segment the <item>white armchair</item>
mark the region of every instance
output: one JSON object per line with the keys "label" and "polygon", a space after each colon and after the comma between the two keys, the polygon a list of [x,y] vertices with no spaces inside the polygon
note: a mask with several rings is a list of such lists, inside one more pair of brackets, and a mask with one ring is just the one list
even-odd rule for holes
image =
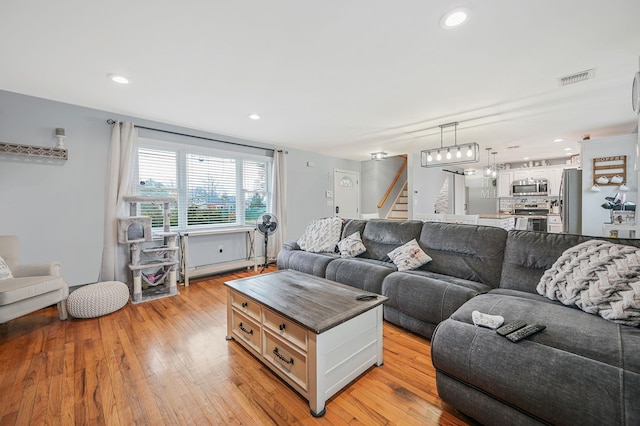
{"label": "white armchair", "polygon": [[11,272],[12,278],[0,280],[0,324],[29,313],[57,303],[59,316],[61,320],[67,319],[66,301],[68,294],[68,287],[61,277],[61,264],[57,262],[51,262],[36,264],[19,264],[18,255],[18,236],[0,236],[0,255],[4,260]]}

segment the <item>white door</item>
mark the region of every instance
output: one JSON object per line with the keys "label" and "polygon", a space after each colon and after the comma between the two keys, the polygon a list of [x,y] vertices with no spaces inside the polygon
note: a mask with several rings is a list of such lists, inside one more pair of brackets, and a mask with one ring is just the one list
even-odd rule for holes
{"label": "white door", "polygon": [[335,168],[334,173],[334,215],[342,218],[359,219],[359,172],[340,170]]}

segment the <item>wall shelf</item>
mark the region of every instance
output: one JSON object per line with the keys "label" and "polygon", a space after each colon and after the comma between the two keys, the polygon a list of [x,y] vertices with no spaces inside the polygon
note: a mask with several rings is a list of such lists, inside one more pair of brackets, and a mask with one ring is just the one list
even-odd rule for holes
{"label": "wall shelf", "polygon": [[2,142],[0,142],[0,153],[33,157],[47,158],[51,159],[64,160],[68,160],[68,150],[63,148],[53,148],[37,146],[17,144]]}

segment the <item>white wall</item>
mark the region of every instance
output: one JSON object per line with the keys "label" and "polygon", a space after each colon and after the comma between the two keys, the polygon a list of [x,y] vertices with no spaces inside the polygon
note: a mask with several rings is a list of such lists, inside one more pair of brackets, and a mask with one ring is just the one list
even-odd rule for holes
{"label": "white wall", "polygon": [[[408,154],[408,169],[409,209],[409,217],[412,218],[417,214],[432,214],[434,211],[434,205],[444,181],[450,177],[451,173],[443,171],[441,168],[426,168],[421,166],[421,159],[420,154]],[[446,169],[463,172],[460,168],[450,166]]]}
{"label": "white wall", "polygon": [[[0,90],[0,141],[19,144],[55,147],[54,128],[61,127],[66,128],[67,138],[65,144],[69,151],[69,159],[62,164],[53,165],[22,161],[24,157],[8,156],[0,157],[0,234],[14,234],[20,237],[20,260],[25,263],[57,260],[62,262],[64,279],[71,286],[95,282],[98,278],[102,252],[106,162],[109,148],[111,128],[105,121],[110,118],[131,121],[139,125],[199,136],[273,148],[263,144],[165,124],[8,92]],[[332,216],[332,206],[326,205],[325,190],[333,190],[333,172],[335,168],[360,171],[360,163],[296,150],[288,150],[288,224],[285,239],[294,239],[301,235],[308,221],[314,218]],[[139,135],[172,141],[230,147],[224,144],[141,130]],[[237,234],[238,242],[224,239],[225,255],[236,259],[244,256],[244,236]],[[306,161],[315,162],[316,168],[306,168]],[[242,252],[233,253],[235,247]]]}
{"label": "white wall", "polygon": [[626,193],[627,201],[637,203],[638,197],[638,173],[634,170],[636,146],[638,139],[638,134],[631,134],[622,136],[606,138],[599,138],[582,141],[581,158],[581,164],[583,172],[582,223],[582,234],[593,236],[602,236],[602,224],[610,221],[610,211],[601,207],[605,201],[605,197],[614,196],[618,191],[618,186],[600,186],[602,192],[594,192],[590,190],[593,184],[593,158],[627,155],[627,185],[631,190]]}

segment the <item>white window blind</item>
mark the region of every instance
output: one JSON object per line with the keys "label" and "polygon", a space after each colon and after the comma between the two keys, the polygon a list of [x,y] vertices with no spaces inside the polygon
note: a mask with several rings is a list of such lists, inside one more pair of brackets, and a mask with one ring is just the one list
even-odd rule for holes
{"label": "white window blind", "polygon": [[[138,153],[137,182],[138,180],[136,195],[171,197],[177,198],[178,194],[177,171],[177,153],[173,151],[139,148]],[[152,219],[152,227],[158,228],[163,226],[163,207],[162,203],[139,203],[139,214],[145,216],[150,216]],[[173,226],[178,226],[176,204],[172,202],[170,224]]]}
{"label": "white window blind", "polygon": [[[140,195],[172,196],[178,201],[171,208],[171,225],[174,229],[183,230],[222,226],[241,226],[247,224],[253,224],[260,215],[265,212],[269,201],[269,186],[271,159],[265,156],[264,160],[231,152],[227,155],[212,151],[208,153],[200,147],[196,150],[178,146],[174,148],[166,148],[164,142],[162,147],[157,148],[150,146],[139,147],[137,165],[135,171],[138,184],[134,193]],[[140,215],[152,216],[152,227],[162,227],[162,204],[140,203]]]}
{"label": "white window blind", "polygon": [[236,159],[220,158],[210,156],[191,154],[187,154],[186,158],[187,192],[187,202],[188,206],[187,217],[187,226],[204,225],[231,224],[236,223],[236,213],[237,209],[236,196],[237,191],[236,166]]}

